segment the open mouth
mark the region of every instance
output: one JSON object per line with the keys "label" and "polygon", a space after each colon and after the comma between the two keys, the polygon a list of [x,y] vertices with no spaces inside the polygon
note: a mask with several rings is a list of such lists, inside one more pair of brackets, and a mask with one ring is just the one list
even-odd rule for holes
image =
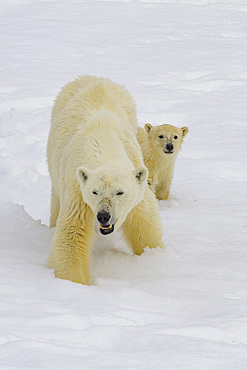
{"label": "open mouth", "polygon": [[114,231],[114,224],[107,225],[103,226],[101,224],[99,225],[100,231],[100,233],[103,235],[108,235]]}

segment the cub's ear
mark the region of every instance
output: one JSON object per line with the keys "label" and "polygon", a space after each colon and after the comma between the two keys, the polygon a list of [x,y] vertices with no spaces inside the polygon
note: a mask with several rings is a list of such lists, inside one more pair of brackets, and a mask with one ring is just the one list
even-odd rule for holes
{"label": "cub's ear", "polygon": [[184,138],[188,133],[189,131],[188,127],[182,127],[181,129],[182,133],[182,137]]}
{"label": "cub's ear", "polygon": [[148,171],[146,167],[139,167],[134,170],[134,175],[138,183],[140,184],[145,181],[147,180],[148,176]]}
{"label": "cub's ear", "polygon": [[85,167],[82,166],[82,167],[77,168],[76,174],[80,184],[83,185],[86,183],[90,175],[91,171]]}
{"label": "cub's ear", "polygon": [[147,123],[147,125],[146,123],[144,127],[147,133],[151,133],[150,132],[153,127],[151,124]]}

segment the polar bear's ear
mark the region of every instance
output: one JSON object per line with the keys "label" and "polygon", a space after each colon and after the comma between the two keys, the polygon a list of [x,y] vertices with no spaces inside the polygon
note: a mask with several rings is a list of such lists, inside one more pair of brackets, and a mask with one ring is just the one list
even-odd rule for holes
{"label": "polar bear's ear", "polygon": [[181,129],[182,133],[182,137],[184,138],[187,134],[189,131],[188,127],[182,127]]}
{"label": "polar bear's ear", "polygon": [[82,167],[77,168],[77,172],[76,170],[77,177],[80,183],[81,184],[85,184],[89,177],[91,171],[85,167],[82,166]]}
{"label": "polar bear's ear", "polygon": [[147,123],[147,125],[146,123],[144,127],[147,133],[151,133],[150,132],[153,127],[151,124]]}
{"label": "polar bear's ear", "polygon": [[148,171],[146,167],[139,167],[135,169],[134,172],[135,177],[138,183],[141,183],[147,180],[148,175]]}

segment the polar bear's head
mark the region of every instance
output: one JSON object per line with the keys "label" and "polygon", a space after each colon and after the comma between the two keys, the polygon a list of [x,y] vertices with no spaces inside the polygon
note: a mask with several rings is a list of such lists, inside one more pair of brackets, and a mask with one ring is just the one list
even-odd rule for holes
{"label": "polar bear's head", "polygon": [[148,173],[146,167],[140,167],[134,170],[131,170],[124,168],[105,166],[101,166],[94,170],[91,170],[85,167],[79,167],[77,170],[77,177],[79,181],[81,191],[84,202],[89,205],[95,215],[101,234],[108,235],[121,226],[130,211],[143,199],[146,186]]}
{"label": "polar bear's head", "polygon": [[177,154],[181,147],[183,140],[189,131],[188,127],[183,127],[181,128],[173,126],[174,125],[165,124],[158,126],[153,126],[150,124],[146,124],[145,129],[147,133],[149,141],[156,150],[161,150],[165,155],[172,156]]}

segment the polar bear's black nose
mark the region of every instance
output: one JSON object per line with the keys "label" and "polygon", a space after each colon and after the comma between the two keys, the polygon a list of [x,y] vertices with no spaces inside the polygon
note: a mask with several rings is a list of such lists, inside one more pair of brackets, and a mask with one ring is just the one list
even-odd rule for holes
{"label": "polar bear's black nose", "polygon": [[172,143],[168,143],[166,146],[166,148],[168,151],[172,151],[174,147]]}
{"label": "polar bear's black nose", "polygon": [[110,216],[109,212],[102,210],[103,211],[99,211],[97,215],[97,219],[101,225],[106,225],[110,219],[111,218],[111,214]]}

